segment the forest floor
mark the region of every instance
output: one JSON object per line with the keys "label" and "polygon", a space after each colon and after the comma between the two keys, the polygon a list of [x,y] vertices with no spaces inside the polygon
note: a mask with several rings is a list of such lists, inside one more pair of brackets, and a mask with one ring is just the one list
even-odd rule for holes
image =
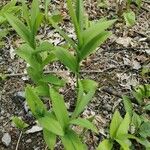
{"label": "forest floor", "polygon": [[[82,63],[82,77],[93,79],[99,83],[99,87],[93,99],[84,112],[82,116],[86,118],[88,117],[95,116],[94,123],[99,130],[99,137],[89,132],[86,134],[85,142],[89,146],[89,150],[95,150],[95,148],[102,139],[106,137],[108,133],[110,120],[115,109],[118,108],[123,114],[124,112],[121,96],[125,94],[129,94],[134,86],[145,83],[150,83],[150,76],[141,76],[141,71],[144,65],[150,65],[150,2],[144,1],[141,8],[137,10],[137,8],[134,4],[130,6],[136,13],[136,24],[132,27],[126,27],[124,21],[120,18],[110,30],[113,32],[112,36],[91,56]],[[23,60],[17,57],[14,52],[15,48],[19,46],[22,42],[14,31],[5,38],[6,45],[0,49],[0,73],[8,75],[5,80],[0,81],[0,150],[15,150],[20,133],[20,131],[11,124],[11,117],[15,115],[22,117],[30,126],[27,133],[24,133],[19,144],[19,150],[47,150],[46,145],[42,138],[42,132],[37,130],[32,129],[33,133],[29,133],[32,127],[37,127],[35,121],[31,116],[24,100],[24,89],[26,84],[31,82],[26,73],[26,65]],[[98,19],[105,17],[111,19],[116,17],[116,10],[114,1],[110,0],[107,8],[100,8],[95,0],[87,0],[85,4],[90,20]],[[64,66],[57,62],[47,67],[45,71],[53,71],[69,81],[67,85],[64,89],[65,100],[68,105],[73,102],[74,96],[73,90],[75,80],[72,74],[65,69]],[[62,13],[64,20],[61,26],[67,31],[70,36],[74,37],[73,29],[68,17],[66,6],[62,0],[53,0],[51,6],[51,11],[58,9]],[[49,25],[43,25],[39,31],[37,38],[39,39],[46,40],[55,44],[61,44],[63,40],[61,36]],[[8,147],[2,142],[2,138],[6,132],[11,137],[11,141]],[[61,150],[61,143],[58,141],[56,149]],[[80,132],[80,129],[75,129],[79,132]]]}

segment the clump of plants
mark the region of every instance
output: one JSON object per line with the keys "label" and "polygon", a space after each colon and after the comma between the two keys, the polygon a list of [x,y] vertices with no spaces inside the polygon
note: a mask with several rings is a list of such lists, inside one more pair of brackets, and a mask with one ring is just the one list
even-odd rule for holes
{"label": "clump of plants", "polygon": [[[84,11],[83,0],[76,0],[75,2],[71,0],[67,0],[67,4],[70,17],[74,26],[75,32],[77,38],[76,41],[72,40],[62,29],[60,29],[54,18],[48,15],[47,11],[43,14],[39,8],[39,0],[33,0],[32,5],[30,10],[24,1],[22,1],[22,19],[16,17],[12,14],[6,12],[5,16],[11,26],[15,29],[19,36],[23,39],[24,43],[16,50],[16,53],[30,65],[27,69],[28,74],[35,84],[35,86],[27,85],[25,92],[27,102],[31,110],[33,115],[37,120],[40,125],[43,129],[43,136],[47,144],[50,149],[54,149],[55,144],[57,138],[61,139],[62,143],[67,150],[78,150],[76,149],[84,150],[88,148],[82,141],[77,133],[73,130],[72,126],[80,126],[87,129],[91,130],[96,133],[98,133],[97,128],[88,120],[80,117],[80,115],[91,100],[95,92],[98,85],[95,81],[88,79],[80,79],[80,65],[82,61],[95,51],[97,47],[104,43],[111,34],[111,32],[105,30],[110,27],[116,20],[110,20],[102,19],[97,22],[93,23],[91,26],[87,27],[84,18]],[[72,113],[68,112],[65,103],[63,96],[59,93],[59,89],[65,85],[65,81],[61,79],[55,75],[49,74],[44,74],[43,70],[46,65],[51,63],[57,60],[61,61],[69,70],[73,72],[76,77],[76,86],[75,90],[76,96],[74,99],[75,103],[75,108]],[[50,23],[64,38],[69,44],[69,48],[67,49],[59,46],[55,46],[50,43],[46,41],[41,41],[37,42],[36,37],[40,25],[45,17]],[[52,105],[52,107],[49,111],[39,96],[44,96],[49,97],[49,100]],[[70,53],[70,48],[74,49],[74,54]]]}
{"label": "clump of plants", "polygon": [[[53,16],[48,14],[48,8],[49,0],[45,1],[45,10],[43,13],[39,8],[40,1],[36,0],[32,0],[32,4],[30,9],[24,1],[21,1],[22,18],[20,19],[11,13],[5,12],[4,16],[22,39],[24,43],[15,52],[28,64],[27,71],[29,76],[35,84],[26,86],[25,93],[27,103],[31,110],[32,114],[38,122],[38,123],[43,129],[43,137],[49,149],[54,149],[58,138],[60,140],[66,150],[85,150],[89,148],[83,142],[82,136],[77,133],[73,128],[75,126],[79,126],[86,130],[90,130],[98,134],[98,131],[96,127],[90,120],[82,118],[81,114],[92,99],[98,86],[98,84],[93,80],[81,78],[80,71],[80,67],[83,60],[87,58],[90,54],[94,53],[98,47],[106,41],[111,34],[107,29],[112,26],[116,20],[107,20],[103,18],[96,22],[92,22],[88,27],[84,18],[85,13],[83,0],[78,0],[74,1],[70,0],[66,1],[70,18],[74,27],[76,36],[76,40],[71,39],[66,32],[59,27],[58,22],[62,16],[57,15]],[[134,99],[140,107],[138,111],[134,109],[133,104],[129,97],[125,96],[123,98],[126,113],[124,117],[121,116],[118,110],[115,111],[110,126],[110,137],[101,142],[97,149],[98,150],[111,150],[116,148],[117,142],[121,150],[122,149],[127,150],[134,149],[133,142],[137,142],[144,146],[148,150],[150,147],[149,140],[146,138],[150,136],[149,131],[149,119],[145,116],[150,109],[150,105],[147,100],[150,96],[150,85],[142,85],[133,90]],[[66,81],[60,77],[54,74],[45,74],[44,71],[45,66],[54,62],[55,61],[60,61],[67,69],[73,73],[76,78],[74,93],[77,95],[74,97],[75,107],[73,111],[69,112],[65,104],[64,96],[60,92],[60,88],[65,87]],[[49,22],[50,25],[54,27],[65,40],[69,46],[65,49],[64,46],[55,46],[47,41],[37,40],[36,37],[39,28],[42,22]],[[25,122],[14,116],[13,121],[23,134],[25,128],[28,126]],[[47,97],[51,106],[49,110],[42,99],[42,97]],[[73,53],[69,50],[73,48]]]}

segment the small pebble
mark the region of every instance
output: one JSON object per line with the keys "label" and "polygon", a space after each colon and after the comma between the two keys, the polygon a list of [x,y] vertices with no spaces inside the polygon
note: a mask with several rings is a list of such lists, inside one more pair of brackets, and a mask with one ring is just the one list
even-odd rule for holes
{"label": "small pebble", "polygon": [[2,143],[7,147],[10,145],[11,141],[11,137],[9,133],[5,133],[2,138]]}
{"label": "small pebble", "polygon": [[27,143],[31,143],[32,141],[33,140],[29,139],[25,142]]}

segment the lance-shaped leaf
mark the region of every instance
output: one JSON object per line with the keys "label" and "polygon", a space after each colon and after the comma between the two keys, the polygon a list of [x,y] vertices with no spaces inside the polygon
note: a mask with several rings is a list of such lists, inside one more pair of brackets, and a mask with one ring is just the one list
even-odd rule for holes
{"label": "lance-shaped leaf", "polygon": [[110,27],[116,20],[107,20],[109,21],[102,19],[101,18],[98,22],[93,24],[83,32],[84,45],[85,44],[86,44],[91,40],[102,32],[106,29]]}
{"label": "lance-shaped leaf", "polygon": [[113,142],[109,140],[106,139],[102,141],[99,145],[97,149],[98,150],[112,150],[113,144]]}
{"label": "lance-shaped leaf", "polygon": [[65,105],[64,100],[62,96],[62,95],[59,94],[54,88],[50,88],[50,95],[52,103],[53,109],[57,119],[60,123],[63,129],[64,128],[68,125],[69,120],[69,116]]}
{"label": "lance-shaped leaf", "polygon": [[45,107],[43,103],[40,99],[36,94],[33,89],[29,86],[27,86],[25,90],[25,96],[28,104],[33,114],[36,118],[39,118],[45,115],[46,111],[47,112]]}
{"label": "lance-shaped leaf", "polygon": [[58,77],[51,74],[47,75],[44,75],[40,81],[47,83],[53,84],[59,86],[64,86],[65,83],[64,80],[59,79]]}
{"label": "lance-shaped leaf", "polygon": [[81,33],[77,19],[77,17],[75,13],[73,5],[72,0],[67,0],[67,4],[70,16],[72,20],[72,22],[74,26],[76,34],[77,35],[79,44],[82,44],[83,40],[81,34]]}
{"label": "lance-shaped leaf", "polygon": [[133,108],[132,103],[128,96],[123,96],[122,99],[123,97],[123,102],[126,112],[128,112],[131,118],[133,113]]}
{"label": "lance-shaped leaf", "polygon": [[112,118],[112,120],[110,126],[110,136],[112,139],[116,137],[116,134],[119,127],[123,119],[122,118],[118,110],[116,110]]}
{"label": "lance-shaped leaf", "polygon": [[124,18],[127,26],[133,26],[135,23],[136,22],[135,17],[135,13],[132,11],[128,11],[130,12],[124,12],[123,15]]}
{"label": "lance-shaped leaf", "polygon": [[21,0],[22,4],[22,9],[23,17],[25,20],[29,28],[31,29],[31,25],[30,14],[29,16],[30,13],[26,3],[24,0]]}
{"label": "lance-shaped leaf", "polygon": [[53,150],[56,142],[56,134],[55,134],[44,128],[43,131],[43,133],[44,139],[46,143],[51,150]]}
{"label": "lance-shaped leaf", "polygon": [[120,124],[119,128],[118,129],[116,135],[117,140],[118,139],[123,135],[127,134],[129,129],[130,122],[131,120],[130,121],[130,117],[129,113],[126,113],[125,117],[124,118]]}
{"label": "lance-shaped leaf", "polygon": [[130,147],[129,142],[131,141],[127,140],[122,140],[116,139],[116,140],[120,145],[123,150],[130,150]]}
{"label": "lance-shaped leaf", "polygon": [[16,116],[15,115],[12,119],[12,121],[15,125],[16,127],[22,130],[23,130],[29,126],[27,123],[26,123],[20,118]]}
{"label": "lance-shaped leaf", "polygon": [[37,70],[41,70],[41,66],[42,67],[40,63],[38,62],[36,58],[38,58],[34,56],[36,55],[33,55],[34,51],[28,44],[25,44],[21,46],[21,47],[16,50],[16,53],[29,64],[30,64],[30,66],[37,69]]}
{"label": "lance-shaped leaf", "polygon": [[78,119],[71,120],[70,123],[71,124],[77,125],[90,130],[94,131],[96,134],[98,132],[96,126],[88,120],[80,118],[76,118]]}
{"label": "lance-shaped leaf", "polygon": [[41,84],[40,79],[41,79],[43,74],[42,70],[38,70],[38,69],[32,67],[28,67],[27,70],[27,72],[29,76],[36,84],[40,85]]}
{"label": "lance-shaped leaf", "polygon": [[42,117],[38,119],[39,124],[44,128],[49,131],[57,135],[63,136],[64,134],[64,132],[59,122],[52,117],[48,116],[44,116],[46,117]]}
{"label": "lance-shaped leaf", "polygon": [[14,16],[10,14],[5,14],[6,18],[11,25],[16,31],[19,35],[20,36],[22,37],[24,41],[28,43],[31,47],[33,46],[33,42],[34,42],[32,39],[32,35],[28,28],[17,18]]}
{"label": "lance-shaped leaf", "polygon": [[59,60],[72,71],[75,72],[76,72],[77,68],[77,61],[75,57],[76,56],[73,56],[70,52],[65,49],[61,47],[56,47],[56,50],[55,48],[54,53]]}
{"label": "lance-shaped leaf", "polygon": [[40,12],[39,5],[39,0],[34,0],[32,1],[31,12],[31,24],[32,30],[35,26],[35,23]]}
{"label": "lance-shaped leaf", "polygon": [[[84,87],[84,94],[82,90],[78,96],[80,96],[81,99],[78,98],[78,99],[75,110],[74,111],[72,115],[72,118],[76,118],[85,108],[89,102],[92,98],[95,93],[97,85],[98,84],[94,81],[90,80],[82,80],[80,85],[79,83],[79,86],[82,86],[81,89]],[[87,88],[88,87],[89,90],[89,86],[91,86],[89,91],[87,91]],[[84,85],[86,84],[87,86],[86,88]],[[88,85],[89,83],[90,85]],[[79,89],[80,91],[80,88]],[[84,95],[81,95],[82,94]]]}
{"label": "lance-shaped leaf", "polygon": [[53,50],[54,48],[52,44],[46,41],[44,42],[42,42],[36,49],[33,53],[34,53],[34,54],[43,52],[48,51],[49,52]]}
{"label": "lance-shaped leaf", "polygon": [[82,60],[95,51],[97,47],[104,43],[111,34],[111,32],[105,31],[102,32],[98,35],[90,40],[88,43],[84,44],[85,45],[81,48],[80,55],[80,62]]}
{"label": "lance-shaped leaf", "polygon": [[18,0],[10,0],[12,1],[8,3],[4,6],[3,7],[0,11],[0,13],[4,13],[8,11],[8,10],[16,5],[17,1]]}
{"label": "lance-shaped leaf", "polygon": [[83,0],[76,0],[76,15],[79,26],[81,32],[82,32],[84,25],[83,27],[84,18],[83,20],[84,16],[84,9]]}
{"label": "lance-shaped leaf", "polygon": [[62,140],[62,142],[66,150],[78,150],[76,149],[81,150],[86,150],[87,148],[86,147],[81,141],[78,136],[73,130],[69,130],[65,135],[65,136],[61,138]]}

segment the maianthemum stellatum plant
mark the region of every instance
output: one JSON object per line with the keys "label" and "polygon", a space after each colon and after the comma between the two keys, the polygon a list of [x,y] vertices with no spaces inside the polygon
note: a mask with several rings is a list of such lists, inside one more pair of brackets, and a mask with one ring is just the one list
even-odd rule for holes
{"label": "maianthemum stellatum plant", "polygon": [[[30,65],[27,69],[28,74],[34,83],[34,86],[28,85],[25,90],[26,100],[30,108],[33,115],[37,120],[39,124],[43,129],[43,136],[47,145],[50,149],[54,149],[57,139],[60,139],[66,150],[84,150],[88,149],[86,145],[84,145],[80,136],[73,130],[73,126],[79,126],[83,128],[91,130],[97,134],[98,133],[97,129],[89,120],[81,118],[80,115],[93,97],[98,85],[95,81],[87,79],[80,79],[80,65],[84,59],[88,57],[92,53],[109,37],[111,33],[105,29],[109,28],[116,20],[107,20],[104,18],[96,22],[92,22],[88,27],[85,17],[85,13],[83,5],[83,0],[78,0],[74,1],[70,0],[66,1],[70,17],[75,29],[76,39],[74,42],[58,25],[58,21],[61,16],[49,16],[48,11],[48,5],[51,0],[45,0],[45,10],[43,14],[39,8],[39,0],[33,0],[31,8],[30,10],[23,0],[21,2],[22,15],[21,19],[16,17],[11,13],[5,12],[3,15],[20,36],[24,42],[15,52]],[[143,145],[148,150],[150,146],[147,137],[149,137],[149,121],[142,115],[138,115],[133,108],[130,99],[124,95],[123,100],[125,106],[126,114],[123,119],[118,111],[115,111],[110,126],[110,138],[106,139],[99,144],[97,150],[110,150],[115,149],[116,143],[120,144],[120,149],[127,150],[134,149],[132,142],[134,140]],[[65,85],[65,81],[59,77],[53,74],[44,74],[43,69],[44,71],[45,66],[57,60],[61,61],[69,70],[73,72],[76,77],[76,87],[75,91],[76,95],[74,99],[75,103],[75,108],[72,112],[68,112],[65,103],[63,96],[59,93],[59,89]],[[66,41],[70,47],[66,49],[62,46],[56,46],[46,41],[37,41],[36,36],[39,28],[42,22],[49,22],[60,34]],[[132,93],[136,99],[142,113],[150,110],[149,103],[145,103],[145,99],[149,98],[149,85],[143,85],[145,86],[140,86]],[[28,125],[24,121],[14,116],[13,121],[22,133]],[[41,99],[42,95],[48,97],[52,106],[49,111]],[[134,126],[135,131],[131,133],[131,127]],[[73,55],[70,51],[70,48],[74,50]]]}
{"label": "maianthemum stellatum plant", "polygon": [[[55,144],[57,138],[61,139],[63,145],[66,150],[83,150],[87,149],[87,145],[83,144],[77,133],[72,129],[73,124],[91,130],[97,134],[97,128],[88,120],[81,118],[80,115],[83,111],[92,98],[95,92],[98,85],[95,81],[87,79],[80,79],[80,65],[83,60],[96,50],[96,48],[106,41],[106,40],[111,34],[111,32],[105,30],[108,28],[116,21],[114,20],[110,20],[102,19],[96,22],[94,22],[89,26],[87,27],[84,17],[84,13],[83,0],[75,0],[77,1],[68,0],[66,1],[71,19],[74,26],[75,32],[77,38],[76,41],[72,40],[63,30],[61,30],[55,20],[47,14],[47,9],[43,14],[39,8],[39,0],[33,0],[32,5],[30,10],[23,0],[22,1],[22,19],[16,17],[10,13],[5,12],[5,17],[10,24],[16,31],[21,38],[22,38],[24,42],[16,51],[17,54],[26,61],[29,65],[27,69],[28,74],[35,84],[35,86],[27,85],[25,92],[27,102],[34,116],[37,120],[40,125],[43,129],[43,134],[45,141],[50,149],[54,149]],[[56,60],[60,60],[69,70],[73,72],[76,77],[76,94],[75,103],[76,105],[74,111],[70,114],[67,110],[63,96],[59,92],[59,88],[65,85],[65,81],[56,76],[57,75],[47,74],[45,75],[43,71],[45,66]],[[39,27],[44,19],[49,20],[50,24],[63,36],[66,41],[70,46],[68,49],[59,46],[55,46],[50,43],[46,41],[41,41],[37,42],[36,37]],[[50,98],[50,103],[52,103],[52,108],[48,110],[40,98],[41,96],[45,96]],[[70,47],[74,49],[74,54],[70,53]],[[45,2],[46,6],[48,6],[48,1]]]}

